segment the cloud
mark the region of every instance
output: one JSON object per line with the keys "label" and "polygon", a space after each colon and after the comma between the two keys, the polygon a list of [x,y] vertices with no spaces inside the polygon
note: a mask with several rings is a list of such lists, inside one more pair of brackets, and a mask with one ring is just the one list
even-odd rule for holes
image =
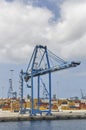
{"label": "cloud", "polygon": [[80,1],[74,0],[76,1],[71,0],[67,0],[60,4],[60,16],[58,20],[53,22],[52,18],[53,18],[55,14],[54,14],[47,8],[34,6],[30,4],[23,4],[25,3],[19,1],[7,2],[4,0],[0,0],[0,62],[14,62],[16,63],[25,62],[27,57],[28,60],[28,56],[30,57],[34,47],[36,44],[40,44],[47,45],[49,48],[51,50],[61,57],[70,58],[85,58],[86,60],[86,42],[85,44],[86,38],[86,1],[84,1],[78,0]]}
{"label": "cloud", "polygon": [[42,35],[46,32],[46,28],[47,30],[48,26],[50,26],[48,22],[49,19],[51,18],[52,14],[49,10],[45,9],[37,8],[38,7],[33,7],[30,5],[25,5],[21,3],[17,2],[11,2],[13,3],[7,2],[1,2],[0,0],[0,60],[1,62],[8,61],[8,62],[14,59],[14,61],[24,60],[25,57],[29,55],[34,45],[42,41],[43,37]]}
{"label": "cloud", "polygon": [[[62,35],[59,40],[63,43],[64,42],[65,44],[62,50],[62,53],[66,53],[66,56],[69,57],[78,57],[82,58],[85,57],[86,59],[86,42],[85,44],[86,38],[86,22],[85,24],[86,18],[86,1],[81,2],[83,1],[80,0],[80,1],[75,0],[77,1],[71,1],[73,0],[68,1],[66,0],[61,7],[61,18],[57,28],[60,30],[59,33],[62,34]],[[81,51],[82,50],[84,51]]]}
{"label": "cloud", "polygon": [[[86,42],[85,44],[86,38],[86,14],[85,16],[86,12],[86,1],[83,1],[83,2],[80,0],[79,1],[75,0],[76,1],[71,0],[67,0],[63,2],[60,6],[60,17],[58,21],[57,20],[54,26],[53,25],[52,31],[50,31],[48,35],[50,34],[50,36],[52,40],[52,42],[53,42],[57,45],[57,49],[59,47],[60,50],[58,50],[61,56],[63,57],[63,56],[67,58],[85,58],[86,60]],[[84,51],[81,51],[82,50]]]}

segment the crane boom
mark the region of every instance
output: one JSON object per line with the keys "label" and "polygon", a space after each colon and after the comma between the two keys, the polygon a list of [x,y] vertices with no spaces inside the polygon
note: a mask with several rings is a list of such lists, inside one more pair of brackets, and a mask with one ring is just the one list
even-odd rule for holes
{"label": "crane boom", "polygon": [[72,68],[70,67],[75,67],[81,64],[79,63],[81,62],[76,62],[72,61],[71,63],[64,63],[63,65],[59,66],[55,66],[51,68],[46,69],[42,69],[36,70],[34,68],[33,73],[29,72],[30,73],[23,73],[25,74],[25,78],[24,76],[26,83],[31,77],[32,74],[34,76],[32,77],[40,76],[38,75],[42,75],[52,72],[59,71],[65,69]]}

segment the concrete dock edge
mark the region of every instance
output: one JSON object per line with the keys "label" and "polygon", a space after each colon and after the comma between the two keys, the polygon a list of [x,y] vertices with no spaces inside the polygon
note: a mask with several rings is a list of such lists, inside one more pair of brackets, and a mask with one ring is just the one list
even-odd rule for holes
{"label": "concrete dock edge", "polygon": [[67,115],[68,116],[64,115],[66,116],[61,115],[57,116],[53,115],[55,116],[51,115],[53,116],[30,116],[26,117],[28,116],[13,117],[0,117],[0,122],[6,122],[11,121],[9,122],[18,121],[32,121],[45,120],[66,120],[79,119],[86,119],[86,115],[82,116],[81,114],[81,116],[79,115],[75,116],[77,115],[73,116],[75,115],[69,115],[71,116]]}

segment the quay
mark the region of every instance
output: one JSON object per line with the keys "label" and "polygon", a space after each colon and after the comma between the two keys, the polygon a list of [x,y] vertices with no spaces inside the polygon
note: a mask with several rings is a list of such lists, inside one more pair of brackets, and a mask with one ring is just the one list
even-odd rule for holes
{"label": "quay", "polygon": [[53,111],[51,116],[42,115],[41,117],[41,115],[33,116],[29,116],[29,114],[22,114],[10,112],[6,111],[8,112],[4,111],[6,112],[0,111],[0,122],[5,122],[10,121],[8,122],[17,121],[34,121],[41,120],[39,121],[44,120],[63,120],[78,119],[86,119],[86,110],[78,110],[80,111],[76,110],[77,111],[73,110],[75,111],[69,111],[57,112]]}

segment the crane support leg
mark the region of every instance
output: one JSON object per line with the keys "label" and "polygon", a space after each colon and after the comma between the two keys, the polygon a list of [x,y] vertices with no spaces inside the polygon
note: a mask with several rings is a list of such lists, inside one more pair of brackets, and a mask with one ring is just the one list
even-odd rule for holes
{"label": "crane support leg", "polygon": [[40,76],[38,76],[38,109],[39,111],[40,103]]}
{"label": "crane support leg", "polygon": [[23,71],[21,69],[20,76],[20,114],[23,114],[24,113],[23,108]]}
{"label": "crane support leg", "polygon": [[33,90],[33,75],[31,75],[31,87],[32,85],[31,90],[31,101],[32,105],[31,103],[31,111],[32,109],[31,113],[31,117],[34,113],[34,103]]}
{"label": "crane support leg", "polygon": [[51,114],[51,73],[49,73],[49,114]]}

